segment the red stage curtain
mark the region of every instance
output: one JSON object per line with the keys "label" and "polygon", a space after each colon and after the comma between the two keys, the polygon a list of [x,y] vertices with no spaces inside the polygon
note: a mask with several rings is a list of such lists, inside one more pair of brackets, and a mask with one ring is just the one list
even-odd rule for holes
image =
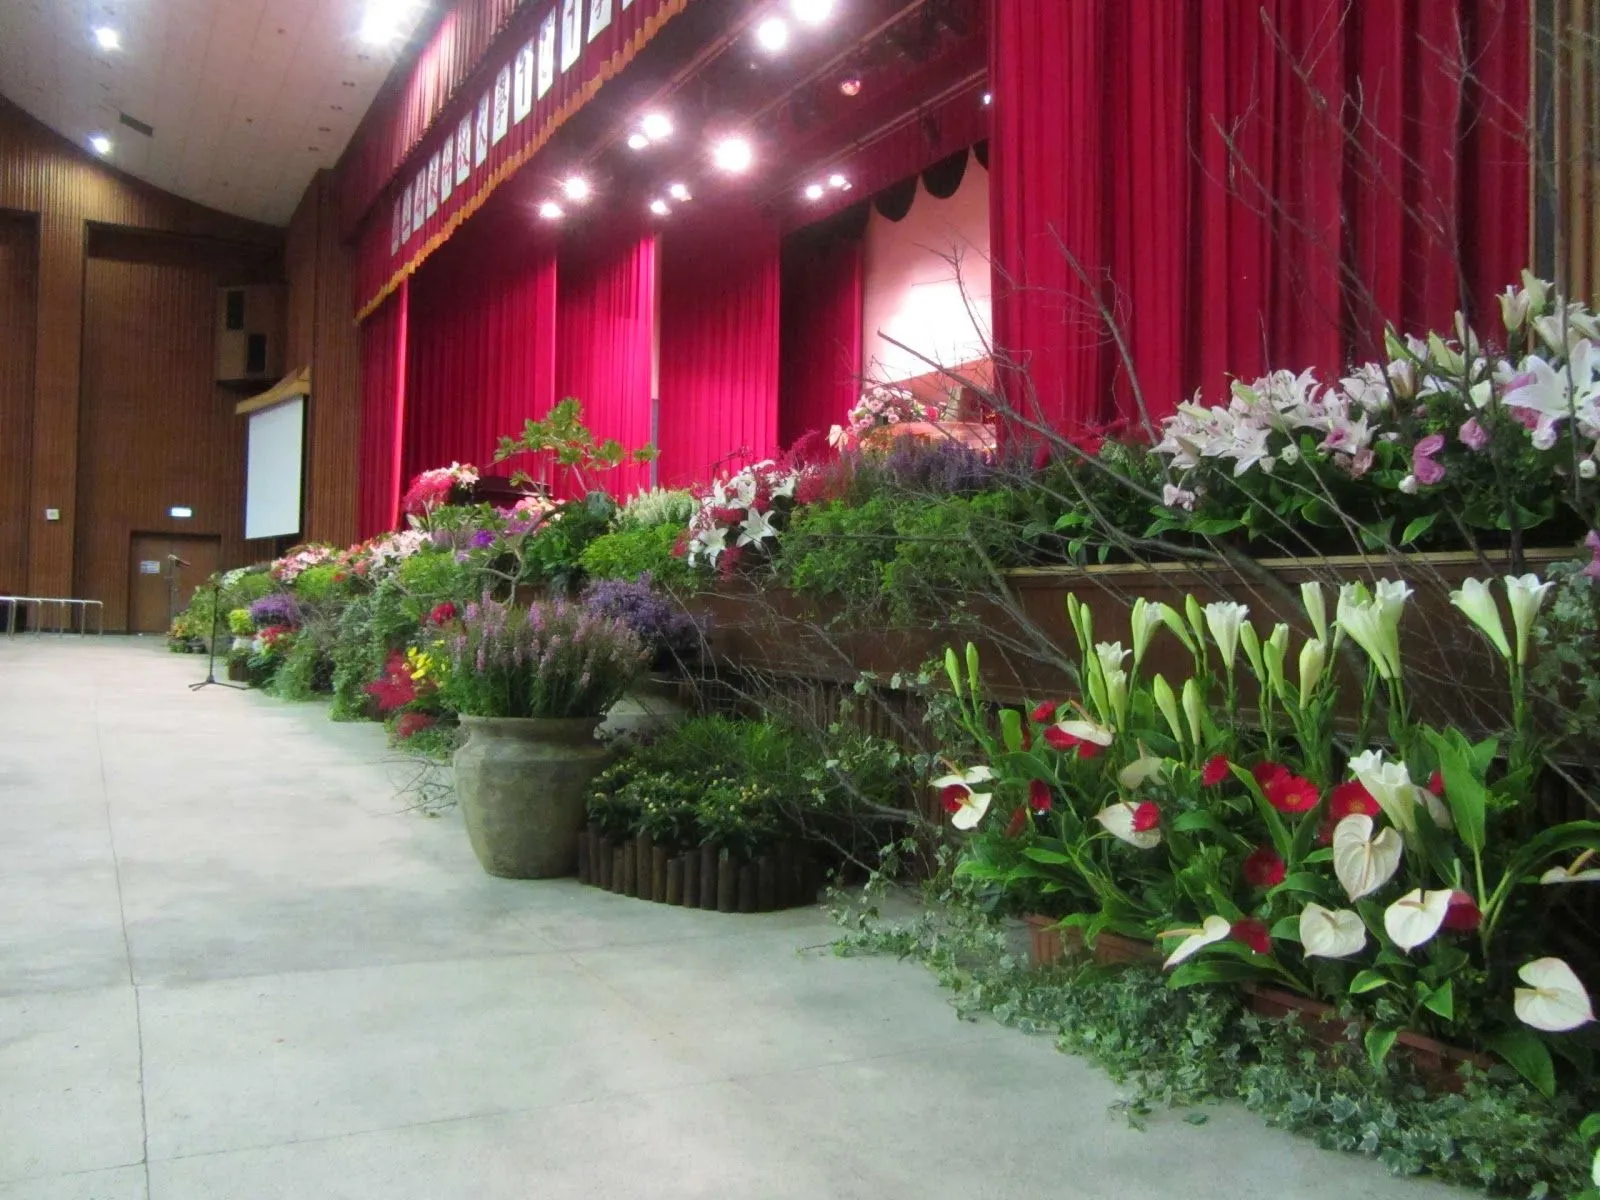
{"label": "red stage curtain", "polygon": [[556,261],[553,248],[486,236],[451,246],[431,259],[411,281],[406,430],[404,439],[406,476],[453,461],[472,463],[489,473],[509,474],[515,464],[491,465],[498,437],[518,433],[526,418],[544,416],[554,401]]}
{"label": "red stage curtain", "polygon": [[401,441],[405,418],[405,373],[409,287],[403,285],[360,326],[362,385],[362,417],[358,487],[359,535],[364,539],[397,527],[399,499],[403,487]]}
{"label": "red stage curtain", "polygon": [[[1160,417],[1194,390],[1277,367],[1335,369],[1350,356],[1371,353],[1386,318],[1409,328],[1447,326],[1455,308],[1492,313],[1492,293],[1510,282],[1528,255],[1527,0],[1191,0],[1147,7],[1114,0],[993,0],[991,161],[995,339],[1026,366],[1042,417],[1068,428],[1139,416],[1127,363],[1131,358],[1151,416]],[[1113,339],[1104,314],[1112,314],[1125,340]]]}
{"label": "red stage curtain", "polygon": [[[652,361],[654,346],[656,247],[653,236],[604,245],[564,248],[559,267],[558,301],[557,396],[578,398],[583,404],[585,422],[598,438],[613,437],[629,451],[652,441]],[[602,488],[621,498],[649,484],[649,467],[629,465],[587,479],[590,488]],[[556,479],[556,494],[570,497],[581,490],[575,478]]]}
{"label": "red stage curtain", "polygon": [[780,312],[781,316],[778,427],[780,445],[788,446],[810,430],[826,433],[832,425],[842,424],[859,395],[862,366],[862,281],[863,241],[859,234],[822,238],[803,230],[785,240],[782,255]]}
{"label": "red stage curtain", "polygon": [[660,237],[660,302],[658,480],[663,486],[682,487],[710,480],[710,475],[773,456],[778,433],[779,339],[779,236],[772,222],[741,210],[698,213],[696,227],[676,226]]}

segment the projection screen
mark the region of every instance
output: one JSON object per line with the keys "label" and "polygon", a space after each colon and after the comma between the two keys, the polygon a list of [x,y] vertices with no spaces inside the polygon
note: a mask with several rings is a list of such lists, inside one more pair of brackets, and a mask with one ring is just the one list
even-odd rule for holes
{"label": "projection screen", "polygon": [[245,538],[252,539],[291,536],[301,533],[301,517],[305,399],[303,395],[249,415],[245,520]]}

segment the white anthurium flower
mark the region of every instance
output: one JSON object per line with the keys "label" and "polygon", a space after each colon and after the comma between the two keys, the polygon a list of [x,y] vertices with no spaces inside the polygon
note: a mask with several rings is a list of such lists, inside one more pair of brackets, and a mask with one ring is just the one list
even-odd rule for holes
{"label": "white anthurium flower", "polygon": [[1450,592],[1450,603],[1467,616],[1478,629],[1483,632],[1504,659],[1511,661],[1512,653],[1499,611],[1488,583],[1478,579],[1466,579],[1461,588]]}
{"label": "white anthurium flower", "polygon": [[1213,639],[1220,651],[1224,668],[1231,672],[1237,651],[1242,623],[1249,613],[1248,607],[1233,601],[1220,601],[1206,605],[1204,609],[1205,621]]}
{"label": "white anthurium flower", "polygon": [[1308,639],[1302,647],[1299,657],[1299,688],[1301,705],[1309,703],[1320,684],[1327,659],[1326,644],[1320,639]]}
{"label": "white anthurium flower", "polygon": [[1387,907],[1384,914],[1385,929],[1392,941],[1403,950],[1410,951],[1423,945],[1434,937],[1442,926],[1453,894],[1450,888],[1425,892],[1415,889]]}
{"label": "white anthurium flower", "polygon": [[1559,866],[1549,868],[1540,877],[1540,883],[1548,885],[1600,881],[1600,868],[1586,866],[1595,856],[1595,851],[1589,850],[1580,855],[1570,866],[1563,867]]}
{"label": "white anthurium flower", "polygon": [[1139,849],[1153,849],[1161,843],[1162,835],[1159,827],[1143,830],[1135,828],[1139,805],[1127,802],[1116,802],[1095,813],[1095,818],[1109,834]]}
{"label": "white anthurium flower", "polygon": [[1231,923],[1217,914],[1205,918],[1200,928],[1182,928],[1166,931],[1159,935],[1164,938],[1179,937],[1184,938],[1165,961],[1164,968],[1170,968],[1189,958],[1206,946],[1226,939],[1231,931]]}
{"label": "white anthurium flower", "polygon": [[1309,581],[1302,584],[1300,589],[1303,607],[1312,625],[1318,640],[1326,644],[1328,637],[1328,626],[1325,599],[1322,585],[1318,582]]}
{"label": "white anthurium flower", "polygon": [[1546,595],[1554,585],[1553,582],[1541,582],[1536,575],[1530,573],[1519,577],[1506,575],[1503,579],[1512,613],[1516,639],[1516,661],[1519,665],[1525,663],[1530,632]]}
{"label": "white anthurium flower", "polygon": [[1350,759],[1349,768],[1353,777],[1360,781],[1377,802],[1392,824],[1404,834],[1415,832],[1415,811],[1419,789],[1411,782],[1407,765],[1402,762],[1385,763],[1382,750],[1369,750]]}
{"label": "white anthurium flower", "polygon": [[1358,813],[1344,817],[1336,826],[1332,836],[1334,873],[1352,901],[1373,893],[1390,880],[1398,870],[1403,852],[1403,840],[1394,828],[1386,828],[1374,837],[1374,823],[1370,816]]}
{"label": "white anthurium flower", "polygon": [[932,781],[932,786],[943,795],[948,795],[952,789],[959,789],[957,794],[959,806],[952,814],[951,823],[956,829],[969,830],[975,828],[989,808],[992,798],[992,792],[978,792],[973,785],[993,780],[993,771],[988,766],[980,765],[964,771],[943,776]]}
{"label": "white anthurium flower", "polygon": [[1545,1032],[1567,1032],[1595,1020],[1591,1000],[1586,989],[1570,966],[1560,958],[1546,957],[1529,962],[1519,969],[1518,976],[1528,987],[1514,989],[1514,1012],[1525,1024]]}
{"label": "white anthurium flower", "polygon": [[1091,743],[1102,747],[1109,746],[1115,738],[1114,732],[1108,728],[1087,720],[1072,719],[1057,722],[1054,727],[1077,740]]}
{"label": "white anthurium flower", "polygon": [[1172,732],[1174,740],[1182,747],[1184,734],[1176,695],[1164,677],[1158,673],[1152,679],[1152,693],[1158,709]]}
{"label": "white anthurium flower", "polygon": [[1204,722],[1205,708],[1197,682],[1193,677],[1185,681],[1182,690],[1182,703],[1193,744],[1198,747],[1204,745]]}
{"label": "white anthurium flower", "polygon": [[1150,781],[1161,782],[1166,778],[1167,760],[1161,757],[1148,754],[1141,743],[1140,756],[1121,770],[1118,775],[1118,783],[1126,790],[1133,791]]}
{"label": "white anthurium flower", "polygon": [[1365,946],[1367,938],[1365,926],[1359,914],[1350,910],[1330,910],[1315,903],[1309,903],[1302,912],[1299,922],[1299,936],[1306,957],[1345,958],[1360,952]]}
{"label": "white anthurium flower", "polygon": [[740,530],[736,545],[743,546],[756,543],[767,538],[776,537],[777,531],[771,522],[771,513],[763,513],[751,508],[739,526]]}

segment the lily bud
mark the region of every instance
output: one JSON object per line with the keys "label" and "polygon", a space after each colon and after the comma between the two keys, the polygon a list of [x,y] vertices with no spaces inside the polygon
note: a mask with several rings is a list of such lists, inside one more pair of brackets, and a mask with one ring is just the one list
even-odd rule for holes
{"label": "lily bud", "polygon": [[1191,677],[1185,683],[1182,690],[1182,703],[1194,745],[1198,748],[1204,745],[1204,721],[1205,709],[1197,681]]}
{"label": "lily bud", "polygon": [[1327,659],[1326,643],[1319,639],[1308,639],[1302,647],[1299,657],[1299,690],[1301,707],[1309,704],[1320,684]]}
{"label": "lily bud", "polygon": [[1317,639],[1325,643],[1328,638],[1328,627],[1324,594],[1322,585],[1315,581],[1309,581],[1301,584],[1301,594],[1302,604],[1315,632]]}
{"label": "lily bud", "polygon": [[1265,670],[1262,658],[1262,644],[1252,624],[1246,620],[1239,627],[1238,633],[1239,643],[1254,675],[1259,682],[1265,685]]}
{"label": "lily bud", "polygon": [[1224,669],[1231,673],[1236,656],[1241,626],[1249,611],[1247,607],[1235,601],[1209,603],[1204,609],[1204,620],[1220,652]]}
{"label": "lily bud", "polygon": [[1285,673],[1284,669],[1289,639],[1289,626],[1285,623],[1278,623],[1263,646],[1263,656],[1266,668],[1267,682],[1280,698],[1285,695]]}
{"label": "lily bud", "polygon": [[1169,684],[1159,672],[1152,680],[1152,692],[1157,707],[1172,732],[1174,739],[1181,748],[1184,742],[1184,732],[1179,712],[1177,698]]}
{"label": "lily bud", "polygon": [[1501,656],[1509,662],[1513,657],[1500,614],[1491,591],[1487,583],[1477,579],[1466,579],[1461,588],[1450,593],[1450,603],[1465,615],[1488,639]]}

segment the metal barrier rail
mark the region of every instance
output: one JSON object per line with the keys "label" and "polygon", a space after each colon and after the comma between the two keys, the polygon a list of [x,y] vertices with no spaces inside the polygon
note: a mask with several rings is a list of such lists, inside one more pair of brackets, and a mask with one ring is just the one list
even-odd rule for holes
{"label": "metal barrier rail", "polygon": [[6,607],[6,635],[13,638],[17,631],[17,612],[30,605],[34,606],[34,618],[27,627],[36,634],[44,633],[44,613],[49,606],[58,606],[55,634],[63,637],[73,625],[72,614],[77,611],[76,633],[81,637],[87,633],[87,617],[91,608],[96,612],[96,636],[103,635],[103,601],[56,597],[37,597],[0,595],[0,604]]}

